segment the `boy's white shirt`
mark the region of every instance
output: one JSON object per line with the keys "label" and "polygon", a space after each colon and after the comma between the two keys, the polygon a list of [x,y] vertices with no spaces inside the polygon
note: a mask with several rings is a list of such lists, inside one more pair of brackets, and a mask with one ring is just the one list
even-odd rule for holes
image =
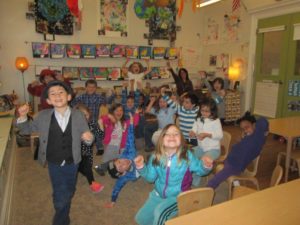
{"label": "boy's white shirt", "polygon": [[200,133],[209,133],[213,136],[210,138],[206,137],[201,142],[197,137],[198,146],[202,148],[204,152],[207,151],[214,149],[220,149],[220,141],[223,137],[223,132],[221,123],[219,119],[212,120],[208,118],[204,119],[204,123],[202,123],[200,118],[196,118],[198,119],[194,122],[192,130],[198,135]]}

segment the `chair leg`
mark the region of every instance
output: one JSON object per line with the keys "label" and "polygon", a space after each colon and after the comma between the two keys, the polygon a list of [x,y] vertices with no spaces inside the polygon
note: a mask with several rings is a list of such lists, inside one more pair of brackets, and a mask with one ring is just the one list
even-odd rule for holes
{"label": "chair leg", "polygon": [[233,180],[232,182],[228,182],[228,190],[229,188],[228,193],[228,200],[231,200],[232,198],[232,192]]}

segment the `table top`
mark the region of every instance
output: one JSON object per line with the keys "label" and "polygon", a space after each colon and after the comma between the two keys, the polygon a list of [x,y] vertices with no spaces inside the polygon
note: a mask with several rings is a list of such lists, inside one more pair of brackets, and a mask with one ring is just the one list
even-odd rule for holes
{"label": "table top", "polygon": [[173,219],[166,222],[166,225],[197,225],[201,224],[210,225],[223,225],[221,224],[236,225],[292,225],[299,224],[300,219],[300,215],[299,211],[300,207],[300,196],[299,192],[300,184],[300,178],[299,179],[260,191],[232,200],[204,209],[179,217]]}
{"label": "table top", "polygon": [[6,148],[12,123],[13,119],[12,117],[0,117],[0,165],[1,167],[2,163]]}
{"label": "table top", "polygon": [[296,117],[287,117],[283,118],[271,119],[269,121],[269,132],[275,134],[280,135],[286,137],[293,137],[291,138],[299,137],[300,135],[300,116]]}

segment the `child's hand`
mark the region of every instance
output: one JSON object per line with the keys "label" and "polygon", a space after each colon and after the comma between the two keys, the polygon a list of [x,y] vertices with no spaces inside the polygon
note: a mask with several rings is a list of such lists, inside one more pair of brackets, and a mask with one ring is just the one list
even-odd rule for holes
{"label": "child's hand", "polygon": [[93,141],[93,134],[89,131],[87,131],[83,133],[81,137],[82,140],[85,141],[89,142]]}
{"label": "child's hand", "polygon": [[135,163],[137,169],[142,169],[144,166],[144,157],[142,155],[138,155],[134,160],[134,164]]}
{"label": "child's hand", "polygon": [[196,137],[196,133],[194,131],[190,131],[189,134],[190,139],[191,138]]}
{"label": "child's hand", "polygon": [[24,118],[28,116],[27,115],[30,109],[29,105],[26,103],[25,104],[19,107],[18,110],[18,111],[20,118]]}
{"label": "child's hand", "polygon": [[138,107],[135,112],[137,114],[139,114],[143,112],[143,109],[140,107]]}
{"label": "child's hand", "polygon": [[115,202],[111,202],[104,204],[104,208],[113,208],[115,204]]}
{"label": "child's hand", "polygon": [[116,123],[116,119],[115,118],[112,114],[108,114],[108,117],[112,123]]}
{"label": "child's hand", "polygon": [[205,168],[209,168],[209,169],[213,167],[213,159],[211,157],[207,156],[203,156],[201,159],[203,162]]}
{"label": "child's hand", "polygon": [[156,101],[156,96],[152,95],[151,97],[150,95],[150,102],[153,103]]}

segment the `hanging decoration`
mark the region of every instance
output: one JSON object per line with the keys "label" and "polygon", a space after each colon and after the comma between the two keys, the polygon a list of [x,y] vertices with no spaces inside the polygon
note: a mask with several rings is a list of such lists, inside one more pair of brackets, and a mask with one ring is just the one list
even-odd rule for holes
{"label": "hanging decoration", "polygon": [[184,6],[184,1],[186,0],[177,0],[179,1],[178,10],[178,17],[181,18],[183,12]]}
{"label": "hanging decoration", "polygon": [[83,5],[81,0],[66,0],[67,5],[71,13],[75,18],[75,21],[76,27],[79,31],[81,29],[82,13]]}
{"label": "hanging decoration", "polygon": [[73,33],[73,18],[67,5],[66,1],[56,0],[35,0],[36,10],[36,21],[35,19],[36,27],[36,32],[46,34],[70,35],[74,34]]}
{"label": "hanging decoration", "polygon": [[233,0],[232,3],[232,12],[234,12],[236,10],[240,8],[241,4],[240,0]]}

